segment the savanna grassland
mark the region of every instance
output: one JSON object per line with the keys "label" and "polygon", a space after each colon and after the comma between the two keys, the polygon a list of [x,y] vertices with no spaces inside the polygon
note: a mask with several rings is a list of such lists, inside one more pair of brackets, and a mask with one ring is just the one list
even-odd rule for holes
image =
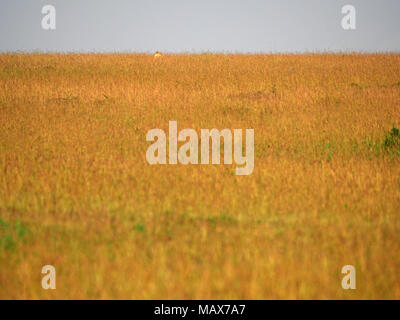
{"label": "savanna grassland", "polygon": [[[0,299],[100,298],[121,299],[272,299],[371,299],[400,299],[400,136],[396,128],[400,128],[400,56],[395,54],[217,55],[166,55],[159,60],[145,54],[1,54],[0,59]],[[255,133],[255,169],[250,176],[235,176],[236,165],[148,165],[145,156],[147,148],[146,132],[154,127],[168,131],[168,120],[178,120],[178,129],[193,128],[198,132],[203,128],[253,128]],[[357,290],[342,290],[341,267],[354,264],[357,272]],[[41,268],[49,263],[57,269],[57,290],[43,290]]]}

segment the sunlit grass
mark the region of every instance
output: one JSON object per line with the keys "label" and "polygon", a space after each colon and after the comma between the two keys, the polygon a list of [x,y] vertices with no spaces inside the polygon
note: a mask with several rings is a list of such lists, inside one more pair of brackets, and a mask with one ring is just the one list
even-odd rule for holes
{"label": "sunlit grass", "polygon": [[[156,60],[150,55],[44,55],[0,54],[0,298],[143,298],[176,299],[241,298],[246,299],[295,298],[341,299],[400,298],[400,158],[398,129],[400,125],[400,56],[395,54],[379,55],[166,55]],[[147,131],[154,128],[168,129],[168,120],[177,120],[179,129],[224,128],[253,128],[255,132],[255,169],[250,176],[235,176],[235,165],[150,166],[145,160]],[[341,267],[347,264],[355,265],[357,272],[357,291],[341,289]],[[57,290],[41,289],[41,268],[49,263],[57,269]]]}

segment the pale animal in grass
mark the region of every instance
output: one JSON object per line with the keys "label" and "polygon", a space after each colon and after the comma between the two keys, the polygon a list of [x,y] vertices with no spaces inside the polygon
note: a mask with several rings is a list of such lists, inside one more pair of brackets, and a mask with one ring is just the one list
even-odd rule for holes
{"label": "pale animal in grass", "polygon": [[159,51],[158,51],[154,54],[154,58],[160,58],[164,55]]}

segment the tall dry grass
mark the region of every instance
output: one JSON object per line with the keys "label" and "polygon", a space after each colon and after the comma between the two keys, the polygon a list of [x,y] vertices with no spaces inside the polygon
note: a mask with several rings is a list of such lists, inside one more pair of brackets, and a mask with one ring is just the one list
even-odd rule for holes
{"label": "tall dry grass", "polygon": [[[156,60],[150,55],[2,54],[0,60],[0,298],[80,298],[243,299],[296,298],[339,299],[400,298],[400,152],[396,144],[384,144],[392,127],[400,127],[400,56],[395,54],[225,55],[168,55]],[[235,165],[149,166],[145,159],[147,130],[154,128],[168,129],[168,120],[178,120],[178,128],[232,128],[255,128],[255,169],[251,176],[235,176]],[[341,289],[341,267],[346,264],[355,265],[357,272],[357,290]],[[47,264],[55,265],[57,272],[57,290],[41,289],[41,267]]]}

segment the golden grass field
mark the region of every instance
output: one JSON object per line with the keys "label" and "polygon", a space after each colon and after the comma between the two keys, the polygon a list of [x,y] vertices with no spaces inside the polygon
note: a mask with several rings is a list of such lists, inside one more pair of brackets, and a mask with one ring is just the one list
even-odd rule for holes
{"label": "golden grass field", "polygon": [[[1,54],[0,59],[0,298],[5,299],[326,299],[400,299],[400,138],[394,128],[400,128],[400,54],[213,55],[167,55],[155,60],[151,54]],[[154,127],[168,130],[168,120],[178,120],[178,129],[193,128],[198,132],[202,128],[253,128],[255,132],[255,169],[250,176],[235,176],[236,165],[149,165],[144,157],[147,149],[146,132]],[[57,290],[43,290],[41,268],[49,263],[57,269]],[[343,290],[341,268],[348,264],[354,265],[357,272],[357,290]]]}

